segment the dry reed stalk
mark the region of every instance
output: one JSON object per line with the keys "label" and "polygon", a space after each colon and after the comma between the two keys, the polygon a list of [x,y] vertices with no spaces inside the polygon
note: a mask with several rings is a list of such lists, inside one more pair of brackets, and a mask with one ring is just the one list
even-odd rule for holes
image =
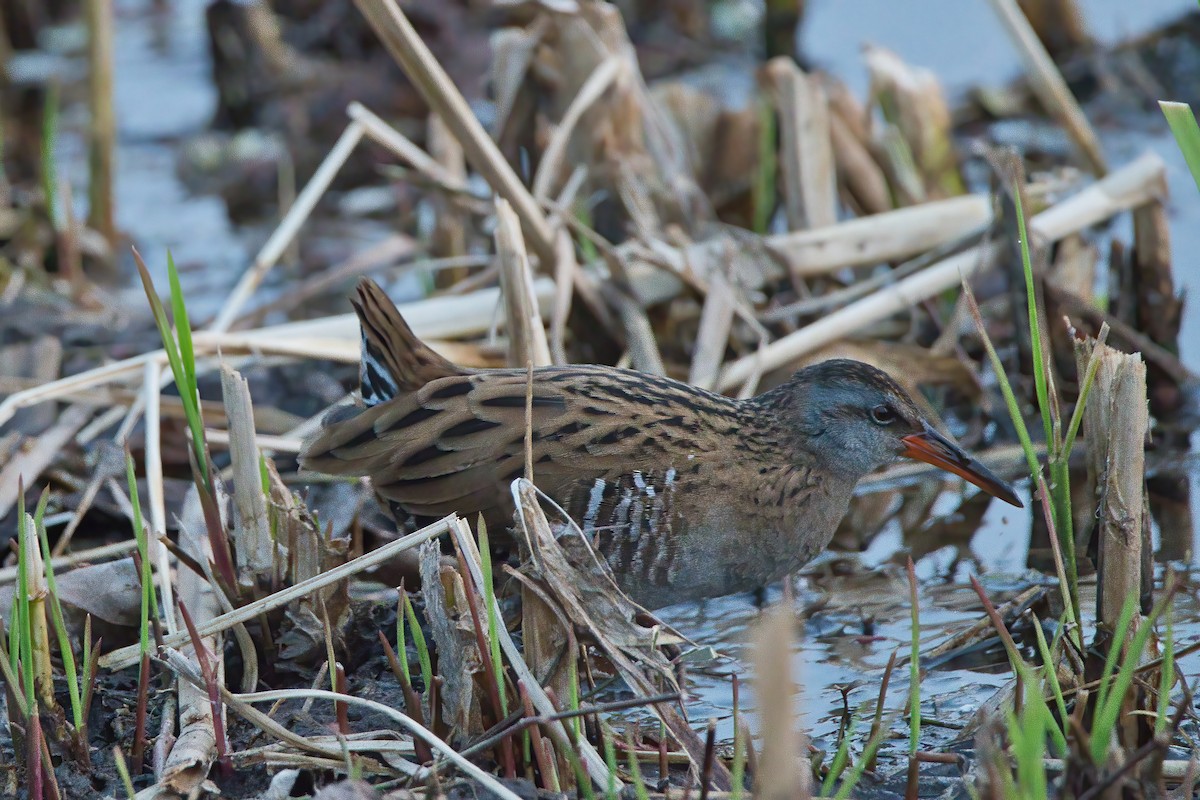
{"label": "dry reed stalk", "polygon": [[471,190],[464,177],[456,174],[374,113],[358,102],[351,102],[347,107],[347,115],[351,120],[360,124],[366,136],[390,151],[404,162],[444,190],[452,193],[469,194]]}
{"label": "dry reed stalk", "polygon": [[[465,255],[467,251],[466,227],[463,215],[455,212],[447,198],[441,196],[433,198],[436,220],[430,243],[430,250],[435,256],[443,258],[457,258]],[[458,181],[465,183],[467,174],[464,154],[461,147],[438,115],[434,113],[428,116],[427,127],[427,138],[431,156]],[[459,267],[438,271],[435,275],[436,285],[440,287],[451,286],[468,275],[467,268]]]}
{"label": "dry reed stalk", "polygon": [[1024,63],[1032,90],[1048,113],[1063,125],[1079,149],[1090,170],[1098,177],[1104,177],[1108,169],[1101,145],[1096,134],[1053,61],[1015,0],[989,0],[1012,38]]}
{"label": "dry reed stalk", "polygon": [[168,632],[181,636],[181,643],[187,640],[185,635],[181,634],[175,613],[175,585],[171,575],[171,559],[169,553],[158,537],[166,537],[166,517],[161,444],[160,401],[163,382],[162,363],[155,360],[147,360],[144,365],[143,388],[145,411],[144,455],[143,461],[147,485],[147,494],[149,510],[149,549],[154,568],[154,577],[159,589],[165,613],[164,618]]}
{"label": "dry reed stalk", "polygon": [[[221,706],[221,721],[215,718],[208,687],[182,682],[176,685],[180,720],[180,732],[165,760],[160,785],[174,792],[185,795],[197,790],[208,774],[217,748],[217,726],[224,728],[224,705]],[[217,596],[221,590],[191,570],[180,570],[176,584],[180,605],[186,608],[197,626],[207,626],[221,613]],[[197,492],[194,487],[189,493],[180,515],[180,546],[202,565],[209,562],[206,521]],[[197,672],[201,671],[199,659],[208,659],[211,672],[218,687],[224,688],[224,667],[222,638],[218,633],[204,634],[200,640],[207,653],[195,651],[191,640],[184,631],[181,652]],[[177,610],[174,605],[165,608],[166,616],[175,617]]]}
{"label": "dry reed stalk", "polygon": [[831,134],[839,184],[844,198],[860,215],[867,216],[891,210],[894,206],[886,175],[872,153],[870,135],[867,124],[870,118],[866,110],[844,84],[826,75],[824,84],[831,114]]}
{"label": "dry reed stalk", "polygon": [[[320,572],[307,579],[215,618],[211,622],[197,627],[201,636],[209,636],[237,624],[256,619],[258,615],[270,611],[385,562],[403,552],[414,548],[449,531],[457,517],[450,515],[422,529],[337,566]],[[110,651],[100,659],[100,666],[105,669],[118,670],[135,663],[138,656],[138,645],[134,645]],[[168,647],[177,647],[189,641],[184,633],[165,636],[163,644]]]}
{"label": "dry reed stalk", "polygon": [[540,162],[532,184],[532,190],[535,198],[543,202],[551,196],[564,166],[568,145],[583,116],[620,77],[623,60],[613,54],[599,62],[571,102],[542,153]]}
{"label": "dry reed stalk", "polygon": [[710,390],[715,386],[724,356],[736,309],[736,300],[733,288],[724,273],[716,270],[712,275],[702,309],[688,379],[691,384]]}
{"label": "dry reed stalk", "polygon": [[91,116],[89,126],[89,208],[88,225],[103,235],[110,247],[116,244],[114,192],[116,141],[116,124],[113,103],[113,0],[89,0],[84,3],[88,34],[88,94],[91,104]]}
{"label": "dry reed stalk", "polygon": [[[126,555],[137,548],[135,540],[128,540],[54,557],[51,562],[56,573],[62,572],[67,568],[83,563],[93,563],[112,558]],[[0,585],[18,579],[18,567],[14,566],[0,568]]]}
{"label": "dry reed stalk", "polygon": [[238,512],[232,536],[236,551],[239,584],[246,590],[255,589],[259,578],[270,578],[274,569],[274,544],[271,538],[265,497],[263,491],[252,406],[248,382],[228,364],[221,367],[221,379],[225,409],[227,417],[234,484],[234,498]]}
{"label": "dry reed stalk", "polygon": [[837,220],[836,174],[832,142],[829,104],[823,87],[818,79],[803,72],[790,57],[779,56],[769,61],[763,70],[780,122],[780,156],[785,207],[789,230],[805,230],[833,225]]}
{"label": "dry reed stalk", "polygon": [[[354,364],[360,358],[358,321],[352,313],[234,333],[200,332],[194,335],[198,374],[219,367],[219,361],[201,357],[221,351],[227,355],[241,350],[257,353],[274,353],[330,359]],[[478,335],[488,330],[493,312],[500,297],[499,288],[489,288],[462,295],[447,295],[399,305],[399,309],[419,337],[427,340],[448,337],[454,338]],[[39,403],[71,396],[77,392],[119,381],[128,381],[154,363],[158,386],[165,386],[170,381],[160,376],[167,357],[160,349],[99,367],[12,394],[0,402],[0,426],[9,421],[17,410]],[[540,308],[547,307],[554,291],[553,281],[542,276],[533,283]],[[455,350],[452,344],[442,353],[453,360],[470,355],[469,350]],[[132,409],[124,428],[126,436],[137,420],[138,407]],[[442,346],[434,342],[435,349]]]}
{"label": "dry reed stalk", "polygon": [[18,451],[0,470],[0,518],[5,517],[16,503],[22,480],[27,485],[31,486],[60,453],[66,445],[92,416],[93,411],[90,406],[80,404],[67,407],[51,427],[34,438],[29,446]]}
{"label": "dry reed stalk", "polygon": [[554,237],[552,229],[532,195],[523,185],[442,67],[421,39],[407,17],[394,0],[355,0],[355,4],[361,11],[393,57],[402,68],[434,112],[438,113],[461,145],[467,160],[487,181],[494,191],[512,204],[533,249],[545,267],[552,264],[554,255]]}
{"label": "dry reed stalk", "polygon": [[[534,706],[540,715],[552,718],[558,711],[534,675],[504,624],[500,624],[494,632],[499,638],[501,648],[518,682],[523,683]],[[484,578],[478,546],[468,523],[464,520],[456,520],[451,527],[451,531],[462,552],[472,579],[476,585],[482,586]],[[611,775],[604,759],[587,739],[581,739],[575,744],[585,770],[595,785],[602,787],[608,786],[611,780],[619,791],[624,786],[615,775]],[[552,740],[557,748],[571,749],[573,745],[570,736],[562,719],[556,719],[542,729]],[[493,597],[493,611],[499,619],[503,617],[498,603]],[[529,514],[523,503],[517,502],[518,514]],[[535,516],[541,513],[534,499]],[[520,481],[518,485],[529,486],[527,482]],[[545,523],[545,517],[541,514],[541,520]]]}
{"label": "dry reed stalk", "polygon": [[222,332],[230,329],[247,301],[290,245],[340,169],[364,135],[364,125],[352,119],[298,196],[292,206],[260,250],[227,299],[220,312],[207,328],[211,331]]}
{"label": "dry reed stalk", "polygon": [[[920,186],[909,192],[920,198],[938,199],[963,194],[964,187],[958,168],[956,150],[952,140],[952,124],[950,112],[938,78],[930,70],[909,66],[895,54],[885,48],[869,46],[864,53],[871,80],[871,96],[878,101],[888,125],[897,133],[912,161],[911,165],[897,163],[898,153],[888,150],[894,174],[911,166],[916,172],[912,177]],[[897,182],[896,189],[903,189],[903,182]]]}
{"label": "dry reed stalk", "polygon": [[551,363],[550,351],[534,288],[534,279],[517,216],[507,201],[497,197],[496,205],[497,225],[495,233],[497,253],[501,267],[500,271],[501,285],[509,333],[509,366],[522,367],[529,363],[535,366],[545,366]]}
{"label": "dry reed stalk", "polygon": [[[1097,609],[1098,621],[1113,629],[1128,598],[1140,596],[1142,585],[1142,548],[1150,545],[1143,541],[1143,498],[1145,474],[1145,444],[1149,429],[1146,389],[1146,368],[1140,354],[1127,354],[1089,339],[1076,345],[1076,362],[1083,375],[1095,349],[1099,346],[1099,363],[1085,414],[1088,437],[1088,455],[1100,502],[1094,535],[1099,538]],[[1136,618],[1129,629],[1130,640],[1138,627]]]}
{"label": "dry reed stalk", "polygon": [[993,216],[990,198],[984,195],[964,195],[856,218],[822,228],[770,236],[765,241],[768,248],[786,262],[793,277],[807,277],[825,274],[846,267],[862,266],[906,259],[953,240],[989,224]]}
{"label": "dry reed stalk", "polygon": [[[964,277],[987,267],[1000,251],[998,243],[989,243],[952,256],[861,300],[857,301],[726,366],[718,385],[723,390],[738,386],[757,370],[765,371],[778,368],[833,341],[911,306],[961,282]],[[1077,232],[1122,210],[1134,208],[1158,199],[1164,167],[1162,160],[1154,153],[1148,153],[1075,195],[1033,217],[1029,225],[1030,235],[1040,246]]]}
{"label": "dry reed stalk", "polygon": [[779,605],[765,613],[756,633],[753,655],[756,678],[756,693],[760,719],[762,749],[755,773],[755,797],[764,800],[807,800],[810,796],[811,770],[802,755],[807,751],[806,743],[797,728],[794,701],[797,689],[792,676],[792,667],[796,619],[790,607]]}
{"label": "dry reed stalk", "polygon": [[[1165,203],[1161,200],[1144,205],[1135,211],[1133,217],[1133,264],[1137,294],[1137,324],[1152,341],[1169,349],[1177,349],[1183,302],[1176,294],[1172,265],[1169,221]],[[1161,188],[1161,197],[1166,199],[1167,189],[1165,183]]]}

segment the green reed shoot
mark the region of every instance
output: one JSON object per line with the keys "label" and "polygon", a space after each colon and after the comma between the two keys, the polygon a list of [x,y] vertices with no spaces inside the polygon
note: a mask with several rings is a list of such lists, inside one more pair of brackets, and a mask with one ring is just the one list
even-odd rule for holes
{"label": "green reed shoot", "polygon": [[[1082,634],[1079,628],[1080,610],[1069,479],[1069,460],[1098,364],[1098,358],[1091,359],[1080,386],[1079,397],[1065,433],[1062,426],[1058,397],[1051,392],[1052,382],[1042,334],[1026,225],[1019,185],[1014,184],[1013,190],[1026,290],[1028,323],[1032,350],[1035,391],[1047,444],[1050,514],[1046,521],[1052,527],[1063,556],[1064,599],[1068,609],[1068,626],[1077,646],[1082,650]],[[1036,450],[1003,365],[991,341],[971,290],[964,279],[963,284],[964,295],[992,367],[1025,456],[1033,485],[1038,486],[1041,471]]]}
{"label": "green reed shoot", "polygon": [[69,640],[68,633],[57,588],[48,536],[43,521],[48,495],[48,486],[41,495],[34,517],[34,525],[41,549],[53,623],[66,676],[73,723],[76,731],[85,730],[85,715],[81,700],[81,693],[75,656]]}
{"label": "green reed shoot", "polygon": [[731,790],[729,796],[730,800],[741,800],[744,793],[745,775],[745,768],[748,757],[747,748],[752,744],[748,741],[749,733],[740,723],[735,725],[734,736],[734,750],[731,771]]}
{"label": "green reed shoot", "polygon": [[426,639],[416,617],[414,609],[408,597],[405,593],[403,597],[404,611],[413,633],[413,640],[417,650],[424,690],[427,694],[431,690],[433,683],[433,674],[430,656]]}
{"label": "green reed shoot", "polygon": [[777,193],[776,179],[778,167],[776,144],[776,117],[775,110],[769,102],[764,101],[759,103],[759,156],[752,189],[753,205],[753,231],[764,236],[768,231],[775,205]]}
{"label": "green reed shoot", "polygon": [[1159,105],[1170,127],[1179,148],[1183,155],[1198,189],[1200,189],[1200,127],[1189,105],[1182,102],[1160,101]]}
{"label": "green reed shoot", "polygon": [[407,655],[406,620],[405,607],[406,603],[404,587],[402,583],[398,590],[396,617],[396,646],[398,653],[398,661],[405,685],[411,686],[411,675]]}
{"label": "green reed shoot", "polygon": [[211,493],[212,487],[206,453],[203,421],[200,413],[194,354],[190,325],[177,271],[170,252],[168,252],[168,271],[171,294],[171,303],[176,332],[173,336],[166,311],[156,291],[148,270],[136,248],[134,254],[139,272],[181,400],[192,437],[192,448],[203,486]]}
{"label": "green reed shoot", "polygon": [[503,663],[498,630],[501,623],[498,617],[493,581],[493,570],[486,522],[480,514],[477,522],[478,544],[483,582],[482,587],[486,609],[488,642],[494,679],[500,705],[499,713],[503,719],[509,714]]}
{"label": "green reed shoot", "polygon": [[1166,627],[1166,633],[1163,651],[1157,702],[1157,713],[1154,730],[1156,739],[1162,736],[1169,719],[1170,696],[1175,680],[1174,646],[1173,633],[1173,604],[1168,604],[1165,611]]}
{"label": "green reed shoot", "polygon": [[156,614],[148,538],[141,511],[133,460],[131,454],[126,449],[126,476],[133,516],[134,532],[141,564],[141,595],[139,638],[140,652],[143,657],[150,652],[150,614]]}
{"label": "green reed shoot", "polygon": [[1065,698],[1059,682],[1055,666],[1056,662],[1052,655],[1052,650],[1046,641],[1040,620],[1030,612],[1037,641],[1039,653],[1043,667],[1042,673],[1045,683],[1050,689],[1061,723],[1052,724],[1049,731],[1060,754],[1065,754],[1067,750],[1067,744],[1064,730],[1068,720]]}
{"label": "green reed shoot", "polygon": [[868,765],[873,763],[876,754],[884,739],[886,731],[881,726],[868,740],[861,757],[855,762],[847,779],[843,781],[836,795],[834,800],[847,800],[856,787]]}
{"label": "green reed shoot", "polygon": [[[627,746],[627,764],[633,784],[637,800],[649,800],[649,792],[641,772],[637,757],[637,751],[631,736],[627,731],[625,739]],[[737,796],[731,793],[731,800],[737,800]],[[736,765],[736,743],[735,745],[735,769]],[[734,792],[738,791],[735,783]]]}
{"label": "green reed shoot", "polygon": [[605,788],[605,800],[619,800],[619,795],[616,787],[617,777],[617,762],[614,743],[611,733],[607,728],[602,726],[601,735],[607,771],[607,784]]}
{"label": "green reed shoot", "polygon": [[35,697],[32,616],[29,597],[31,564],[30,559],[29,525],[24,502],[24,488],[21,484],[18,489],[18,592],[14,600],[13,629],[18,638],[18,655],[13,660],[13,671],[22,670],[23,686],[25,693],[25,701],[31,715],[36,715],[37,706]]}
{"label": "green reed shoot", "polygon": [[[1046,741],[1048,730],[1057,728],[1042,694],[1041,686],[1027,665],[1022,663],[1018,670],[1025,695],[1020,716],[1010,710],[1007,715],[1007,734],[1012,755],[1016,763],[1017,780],[1015,786],[1006,788],[1005,796],[1029,800],[1048,798],[1045,770]],[[1001,770],[1002,774],[1008,775],[1007,770]]]}
{"label": "green reed shoot", "polygon": [[[580,706],[580,697],[578,663],[578,653],[571,653],[567,663],[569,696],[568,701],[568,710],[578,713]],[[577,739],[583,735],[582,722],[582,717],[577,715],[569,718],[568,723],[573,735]]]}
{"label": "green reed shoot", "polygon": [[849,763],[849,746],[855,730],[857,719],[853,714],[848,723],[844,734],[841,738],[832,761],[821,786],[821,796],[827,796]]}
{"label": "green reed shoot", "polygon": [[1134,596],[1127,597],[1115,630],[1098,691],[1091,735],[1091,755],[1094,765],[1103,765],[1114,732],[1120,722],[1122,704],[1132,685],[1135,672],[1146,649],[1155,623],[1173,599],[1174,591],[1173,581],[1169,581],[1148,617],[1141,622],[1130,644],[1126,649],[1114,677],[1113,668],[1121,649],[1120,643],[1126,641],[1126,635],[1136,612],[1138,598]]}
{"label": "green reed shoot", "polygon": [[135,800],[136,793],[131,778],[123,752],[119,746],[113,746],[114,763],[116,768],[128,800]]}
{"label": "green reed shoot", "polygon": [[59,187],[55,151],[58,133],[59,89],[56,81],[52,81],[47,85],[43,110],[40,149],[41,182],[48,216],[55,231],[61,230],[62,215],[58,206],[58,195]]}

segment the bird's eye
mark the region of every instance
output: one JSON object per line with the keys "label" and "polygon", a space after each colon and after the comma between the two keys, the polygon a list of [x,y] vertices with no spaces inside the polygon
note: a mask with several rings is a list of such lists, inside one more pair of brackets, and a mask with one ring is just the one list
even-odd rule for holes
{"label": "bird's eye", "polygon": [[893,422],[896,417],[894,410],[889,406],[885,404],[881,404],[872,408],[870,413],[873,421],[881,425],[887,425]]}

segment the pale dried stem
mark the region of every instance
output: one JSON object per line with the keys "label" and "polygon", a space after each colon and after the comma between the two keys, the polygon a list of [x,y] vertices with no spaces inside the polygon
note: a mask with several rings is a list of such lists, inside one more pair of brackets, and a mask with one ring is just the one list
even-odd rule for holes
{"label": "pale dried stem", "polygon": [[834,224],[837,219],[837,201],[835,163],[832,144],[829,103],[823,87],[818,79],[803,72],[790,57],[781,56],[773,59],[764,67],[780,122],[780,151],[785,207],[789,229],[794,231],[818,228]]}
{"label": "pale dried stem", "polygon": [[[781,367],[798,358],[864,327],[906,309],[959,283],[963,278],[989,265],[1002,252],[998,243],[988,243],[948,258],[877,293],[849,305],[772,343],[755,354],[741,358],[726,367],[718,384],[722,390],[739,385],[757,369],[765,371]],[[1118,212],[1158,199],[1165,165],[1157,155],[1148,153],[1077,194],[1030,219],[1031,236],[1040,244],[1051,243],[1107,218]]]}
{"label": "pale dried stem", "polygon": [[273,544],[270,534],[265,497],[263,493],[252,406],[248,382],[228,364],[221,367],[221,378],[225,411],[227,416],[234,485],[234,497],[238,512],[233,534],[240,583],[247,589],[254,587],[259,576],[268,577],[273,574]]}
{"label": "pale dried stem", "polygon": [[[504,625],[499,625],[495,631],[500,639],[500,645],[518,681],[523,682],[534,706],[540,715],[550,716],[558,712],[532,672]],[[478,547],[470,527],[465,520],[456,520],[450,528],[462,551],[472,578],[477,586],[482,586],[484,579]],[[589,776],[597,786],[607,786],[610,779],[607,764],[592,744],[582,738],[579,742],[579,755]],[[570,748],[570,738],[562,720],[555,720],[542,729],[555,740],[556,746]],[[493,608],[497,618],[502,618],[499,604],[493,598]],[[618,791],[623,784],[613,775]],[[491,613],[486,608],[483,613]]]}
{"label": "pale dried stem", "polygon": [[[159,536],[165,536],[167,523],[161,445],[160,398],[162,375],[162,363],[154,359],[144,363],[143,389],[145,400],[144,466],[147,485],[150,531],[148,546],[165,613],[164,620],[169,633],[179,635],[179,627],[175,614],[175,586],[171,572],[171,557],[165,546],[159,542]],[[181,637],[181,641],[187,640],[185,632]]]}
{"label": "pale dried stem", "polygon": [[993,218],[991,200],[985,195],[965,195],[858,218],[821,228],[771,236],[765,239],[767,247],[785,261],[793,277],[807,277],[825,274],[847,267],[870,265],[906,259],[953,240],[990,223]]}
{"label": "pale dried stem", "polygon": [[533,249],[545,266],[552,264],[554,253],[553,231],[534,198],[521,182],[447,74],[421,39],[407,17],[394,0],[354,0],[356,5],[431,108],[439,114],[461,144],[468,161],[487,181],[494,191],[512,204]]}
{"label": "pale dried stem", "polygon": [[[284,589],[215,618],[208,624],[197,627],[201,636],[208,636],[228,628],[237,623],[254,619],[260,614],[274,609],[385,562],[397,555],[448,532],[457,517],[450,515],[420,530]],[[138,657],[138,645],[113,650],[100,659],[100,667],[107,669],[120,669],[135,663]],[[189,641],[186,632],[165,637],[164,646],[177,647]]]}
{"label": "pale dried stem", "polygon": [[362,138],[365,129],[359,121],[351,121],[319,166],[294,203],[241,278],[207,330],[222,332],[230,329],[248,300],[294,239],[344,163]]}
{"label": "pale dried stem", "polygon": [[989,0],[1012,38],[1024,63],[1032,89],[1048,113],[1063,125],[1080,150],[1091,171],[1099,177],[1105,176],[1108,169],[1101,145],[1095,132],[1053,61],[1015,0]]}
{"label": "pale dried stem", "polygon": [[532,184],[533,197],[540,202],[547,200],[553,191],[553,184],[562,170],[568,144],[582,117],[603,95],[618,78],[623,62],[618,56],[611,55],[599,63],[575,96],[541,154],[541,159]]}
{"label": "pale dried stem", "polygon": [[500,275],[509,335],[509,360],[511,366],[522,367],[531,362],[537,367],[551,364],[550,352],[534,289],[534,281],[518,219],[507,201],[497,197],[496,205],[497,223],[495,234],[497,253],[501,266]]}

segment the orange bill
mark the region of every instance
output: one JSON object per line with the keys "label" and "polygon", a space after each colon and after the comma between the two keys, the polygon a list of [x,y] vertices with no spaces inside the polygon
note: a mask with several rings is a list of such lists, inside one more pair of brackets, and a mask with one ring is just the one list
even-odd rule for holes
{"label": "orange bill", "polygon": [[993,496],[1017,507],[1024,506],[1010,484],[995,475],[956,444],[935,430],[926,423],[924,432],[905,436],[901,440],[905,445],[903,456],[933,465],[963,478]]}

